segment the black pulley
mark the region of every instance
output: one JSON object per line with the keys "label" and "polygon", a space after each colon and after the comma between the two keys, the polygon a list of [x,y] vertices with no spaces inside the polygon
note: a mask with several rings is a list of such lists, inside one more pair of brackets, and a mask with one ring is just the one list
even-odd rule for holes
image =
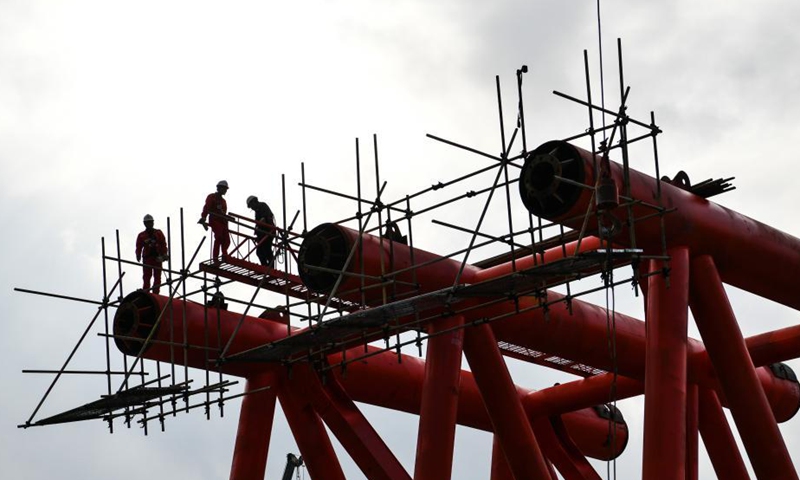
{"label": "black pulley", "polygon": [[596,188],[596,204],[598,210],[610,210],[619,206],[619,197],[616,184],[613,178],[609,177],[602,177],[600,180]]}

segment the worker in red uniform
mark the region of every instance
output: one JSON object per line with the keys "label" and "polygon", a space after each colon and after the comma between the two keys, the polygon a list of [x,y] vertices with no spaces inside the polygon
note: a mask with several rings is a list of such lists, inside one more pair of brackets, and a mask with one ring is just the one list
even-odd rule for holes
{"label": "worker in red uniform", "polygon": [[158,294],[160,289],[161,281],[162,262],[168,258],[168,246],[164,235],[162,231],[154,228],[154,220],[152,216],[148,214],[143,219],[145,230],[137,235],[136,246],[136,258],[143,263],[143,290],[150,290],[151,276],[153,279],[153,293]]}
{"label": "worker in red uniform", "polygon": [[[213,258],[218,258],[220,253],[220,246],[222,251],[223,256],[228,256],[228,251],[230,243],[230,237],[228,225],[227,204],[223,197],[226,193],[229,187],[227,181],[223,180],[217,183],[217,191],[209,195],[206,199],[202,212],[201,217],[198,222],[207,230],[210,225],[214,236],[213,247]],[[206,217],[208,217],[208,223],[206,223]]]}

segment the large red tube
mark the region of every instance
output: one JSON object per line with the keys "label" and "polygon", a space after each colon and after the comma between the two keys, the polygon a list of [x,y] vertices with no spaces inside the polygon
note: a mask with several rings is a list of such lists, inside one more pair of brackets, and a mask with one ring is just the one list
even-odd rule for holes
{"label": "large red tube", "polygon": [[428,342],[420,412],[414,480],[447,480],[451,477],[457,415],[464,333],[462,316],[453,316],[431,324],[428,329],[431,336]]}
{"label": "large red tube", "polygon": [[[539,309],[491,324],[497,338],[541,351],[553,353],[600,368],[611,370],[613,366],[606,344],[606,312],[600,307],[573,299],[571,316],[563,302],[550,305],[549,322]],[[207,345],[204,325],[208,324],[208,346],[217,347],[226,345],[240,321],[241,314],[222,310],[208,309],[194,302],[173,301],[171,308],[167,308],[153,337],[155,342],[173,342],[172,348],[168,343],[150,343],[145,354],[145,358],[169,362],[172,358],[180,364],[183,359],[183,322],[184,308],[188,324],[188,344],[199,346]],[[137,291],[125,297],[114,319],[114,334],[124,337],[115,340],[121,351],[135,356],[142,342],[130,338],[146,338],[168,298]],[[644,373],[643,367],[645,334],[644,323],[617,312],[616,321],[618,367],[621,374],[642,380]],[[749,338],[747,343],[758,352],[753,360],[775,362],[797,357],[800,353],[800,325]],[[245,351],[286,337],[286,325],[252,317],[245,317],[229,349],[229,354]],[[764,387],[776,418],[781,422],[793,417],[800,406],[800,387],[796,383],[782,380],[776,381],[770,371],[758,374],[765,382]],[[217,368],[214,355],[205,353],[203,349],[189,349],[187,353],[188,365],[195,368],[221,369],[224,373],[246,377],[256,369],[271,367],[231,361]],[[689,380],[711,388],[716,386],[716,375],[700,342],[690,339]],[[535,304],[533,300],[522,298],[519,305],[524,308]],[[548,301],[554,301],[564,296],[548,291]],[[509,312],[515,307],[509,303],[504,306]],[[774,353],[770,347],[774,340],[776,347]]]}
{"label": "large red tube", "polygon": [[699,476],[698,462],[699,448],[699,433],[698,429],[699,419],[699,387],[696,385],[689,385],[687,389],[686,416],[686,480],[698,480]]}
{"label": "large red tube", "polygon": [[[564,302],[558,302],[564,296],[551,291],[547,293],[547,302],[555,302],[550,305],[546,316],[541,308],[514,315],[515,307],[511,302],[493,306],[489,309],[478,309],[466,315],[468,319],[504,314],[512,315],[492,323],[492,328],[498,340],[559,356],[578,362],[611,371],[616,367],[619,374],[636,379],[644,380],[646,331],[645,323],[621,313],[614,313],[617,358],[615,364],[609,351],[607,342],[609,314],[601,307],[572,299],[572,315]],[[770,380],[775,377],[764,367],[759,367],[758,371],[775,416],[780,421],[785,421],[794,416],[800,407],[800,385],[795,382]],[[687,348],[690,353],[687,365],[687,376],[689,381],[714,390],[719,388],[716,372],[709,362],[703,344],[697,340],[689,339]],[[795,335],[778,336],[781,343],[775,351],[790,358],[800,357],[800,348],[788,348],[785,344],[794,347]],[[759,360],[777,360],[779,356],[766,355],[767,348],[765,343],[769,337],[757,336],[754,341],[760,352]],[[537,306],[537,300],[522,297],[519,301],[520,309]],[[799,326],[788,331],[800,330]]]}
{"label": "large red tube", "polygon": [[716,394],[712,391],[705,389],[699,389],[699,423],[698,427],[705,447],[718,479],[741,480],[750,480],[748,473],[729,425]]}
{"label": "large red tube", "polygon": [[486,324],[471,328],[465,332],[464,343],[464,352],[471,368],[493,427],[512,472],[517,479],[547,479],[550,475],[546,462],[526,416],[518,395],[491,329]]}
{"label": "large red tube", "polygon": [[705,342],[711,359],[717,370],[722,388],[726,395],[732,415],[740,433],[754,470],[759,478],[775,478],[798,479],[797,475],[752,362],[713,260],[709,255],[693,258],[691,265],[691,284],[690,303],[698,329]]}
{"label": "large red tube", "polygon": [[[595,367],[611,370],[614,366],[607,348],[607,312],[603,308],[573,299],[571,315],[561,294],[547,292],[547,301],[556,303],[548,308],[548,318],[558,321],[547,322],[541,310],[493,323],[492,328],[500,340],[557,355]],[[383,240],[370,235],[361,235],[363,246],[357,247],[358,232],[331,224],[322,224],[307,237],[304,259],[327,268],[340,269],[354,244],[358,261],[351,261],[349,272],[360,273],[362,257],[364,272],[370,275],[381,274],[380,262],[394,266],[395,271],[410,266],[412,251],[408,246]],[[619,373],[635,378],[644,379],[645,331],[643,322],[615,312],[617,358]],[[414,264],[419,266],[413,275],[409,270],[398,276],[400,280],[420,283],[419,294],[452,285],[461,263],[413,248]],[[747,344],[757,350],[754,358],[760,366],[800,357],[800,325],[754,337]],[[701,342],[690,339],[687,348],[690,355],[688,377],[691,382],[718,389],[716,376]],[[774,409],[777,418],[783,421],[792,417],[800,406],[800,387],[782,383],[779,394],[770,396],[771,402],[782,396],[783,410]],[[512,264],[508,263],[480,271],[467,264],[461,282],[477,282],[512,273]],[[537,261],[550,262],[575,253],[577,245],[574,241],[563,248],[554,248],[537,257]],[[315,285],[332,287],[337,278],[330,273],[308,269],[306,281]],[[516,307],[511,302],[471,312],[470,319],[510,312]],[[581,251],[593,250],[599,246],[599,239],[589,236],[581,242]],[[533,256],[525,256],[516,260],[518,269],[533,267]],[[345,276],[347,286],[357,289],[361,281],[358,277]],[[519,302],[523,308],[535,305],[534,301],[522,297]],[[364,279],[365,286],[378,284],[378,280]],[[383,300],[373,292],[373,301]],[[773,349],[773,340],[780,340]]]}
{"label": "large red tube", "polygon": [[[366,304],[379,304],[400,296],[433,291],[452,286],[458,274],[461,263],[417,248],[413,249],[406,245],[366,234],[360,235],[357,231],[336,224],[321,224],[307,233],[298,255],[301,278],[307,287],[318,292],[330,293],[337,283],[339,276],[336,272],[346,270],[334,295],[359,303],[363,298]],[[459,283],[472,283],[472,277],[479,270],[475,267],[466,265]],[[348,265],[344,268],[352,250],[352,258]],[[394,284],[386,284],[390,280],[395,280]],[[360,236],[361,245],[357,245]]]}
{"label": "large red tube", "polygon": [[287,388],[281,388],[278,397],[283,411],[310,475],[312,479],[333,480],[345,480],[344,474],[321,419],[307,400],[300,396],[291,386]]}
{"label": "large red tube", "polygon": [[[795,273],[800,270],[800,240],[785,233],[670,184],[661,181],[661,194],[663,206],[674,211],[664,216],[667,245],[687,245],[694,255],[707,254],[713,257],[723,281],[748,291],[800,310],[800,297],[797,293]],[[522,199],[529,211],[537,215],[572,228],[580,229],[586,212],[592,206],[592,189],[581,188],[570,181],[594,186],[596,179],[593,174],[594,157],[591,153],[562,141],[551,141],[542,145],[529,154],[520,175],[520,191]],[[660,254],[662,250],[662,241],[660,220],[653,209],[640,204],[632,206],[635,222],[636,246]],[[657,180],[640,172],[629,169],[631,196],[634,200],[656,204]],[[623,185],[623,169],[621,165],[610,162],[610,174],[621,193]],[[623,226],[622,232],[613,239],[624,245],[629,242],[629,234]],[[626,213],[621,209],[614,213],[623,221]],[[595,219],[591,218],[589,226],[595,226]]]}
{"label": "large red tube", "polygon": [[328,378],[324,386],[310,366],[306,364],[293,368],[292,377],[285,380],[284,385],[295,393],[297,397],[307,399],[368,479],[375,480],[410,480],[410,477],[394,455],[342,388],[337,380]]}
{"label": "large red tube", "polygon": [[515,480],[512,472],[511,472],[499,442],[496,435],[493,436],[492,457],[490,473],[490,480]]}
{"label": "large red tube", "polygon": [[263,480],[266,466],[276,401],[275,381],[271,374],[252,375],[247,381],[241,407],[230,476],[230,480]]}
{"label": "large red tube", "polygon": [[[646,314],[647,329],[646,334],[644,436],[642,477],[649,479],[664,478],[666,479],[684,477],[686,460],[687,342],[689,280],[689,253],[687,248],[674,248],[669,251],[671,258],[671,285],[667,286],[665,277],[659,274],[648,278],[648,292]],[[656,271],[663,269],[663,261],[651,261],[651,270]]]}
{"label": "large red tube", "polygon": [[[350,396],[356,401],[415,414],[420,414],[425,362],[415,357],[403,356],[400,363],[392,352],[385,352],[348,365],[346,375],[335,374]],[[117,339],[118,345],[123,352],[130,354],[138,351],[142,342],[134,338],[147,338],[161,309],[169,300],[165,297],[135,291],[124,299],[115,319],[114,332],[130,340]],[[608,423],[590,409],[566,414],[564,419],[576,443],[585,455],[604,460],[612,458],[622,452],[627,441],[627,429],[623,422],[617,425],[616,444],[611,445],[607,443]],[[176,360],[183,360],[183,314],[185,309],[188,336],[190,345],[205,345],[204,306],[194,303],[175,300],[173,304],[172,329],[164,326],[170,323],[163,319],[153,339],[158,342],[168,341],[173,330],[174,352]],[[230,354],[273,342],[286,336],[286,326],[280,323],[253,317],[245,316],[230,347]],[[457,416],[459,424],[490,431],[491,427],[471,373],[462,371]],[[209,317],[209,346],[226,345],[241,318],[241,314],[208,308]],[[245,377],[264,371],[283,370],[280,365],[227,362],[220,367],[224,373]],[[148,360],[170,361],[170,346],[162,343],[151,343],[142,356]],[[198,368],[214,368],[213,361],[209,366],[202,349],[189,349],[187,358],[189,367]],[[329,356],[330,364],[342,362],[342,353]],[[360,347],[346,353],[349,359],[359,355],[363,352]],[[531,391],[518,388],[519,397],[523,397]],[[372,354],[378,349],[369,347]],[[217,329],[223,333],[217,338]],[[219,313],[219,325],[215,322]]]}

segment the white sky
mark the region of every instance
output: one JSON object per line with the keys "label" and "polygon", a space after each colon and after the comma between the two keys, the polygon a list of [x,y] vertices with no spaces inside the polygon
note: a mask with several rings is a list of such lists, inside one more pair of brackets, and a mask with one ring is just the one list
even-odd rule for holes
{"label": "white sky", "polygon": [[[515,70],[526,63],[525,97],[529,147],[585,129],[585,110],[551,95],[552,89],[584,97],[582,49],[589,49],[596,97],[600,98],[595,2],[517,1],[394,1],[219,2],[0,1],[0,221],[4,226],[0,288],[4,317],[0,330],[3,388],[0,397],[0,470],[4,478],[115,478],[168,477],[221,478],[228,475],[239,403],[228,404],[224,418],[205,423],[200,412],[170,420],[165,431],[144,436],[136,428],[109,435],[100,421],[23,431],[14,427],[28,418],[49,379],[20,374],[22,368],[58,368],[94,312],[93,307],[13,293],[13,286],[91,298],[101,297],[100,237],[114,250],[114,230],[120,229],[123,254],[130,259],[142,216],[149,212],[163,229],[168,215],[176,226],[180,207],[186,208],[187,248],[192,250],[203,233],[195,223],[205,196],[222,177],[230,181],[229,206],[245,214],[244,199],[254,193],[280,211],[280,173],[286,174],[289,217],[300,207],[300,162],[305,162],[308,182],[354,193],[354,138],[361,137],[365,195],[373,195],[371,134],[378,133],[382,178],[389,181],[386,192],[391,199],[486,165],[485,160],[423,138],[429,132],[496,154],[500,149],[494,75],[501,75],[507,125],[514,125]],[[800,134],[800,32],[800,4],[792,1],[678,2],[602,2],[607,105],[619,102],[615,38],[623,38],[626,82],[631,85],[630,114],[644,120],[652,109],[665,133],[658,138],[662,172],[671,175],[684,168],[693,180],[734,175],[738,189],[717,199],[720,203],[798,237],[798,164],[790,149]],[[745,336],[799,323],[800,314],[733,289],[729,290]],[[409,471],[413,471],[416,418],[365,406],[364,411]],[[454,478],[488,478],[490,443],[489,435],[459,428]],[[103,391],[103,380],[70,378],[59,384],[42,413],[50,414],[96,399]],[[635,477],[640,472],[642,400],[620,403],[632,432],[628,449],[618,462],[619,478]],[[426,217],[415,222],[415,243],[425,249],[442,253],[464,246],[469,237],[432,225]],[[309,193],[309,226],[350,216],[354,206]],[[287,452],[297,452],[281,414],[277,414],[267,478],[278,478]],[[518,384],[540,389],[569,377],[513,364]],[[483,199],[475,199],[435,218],[473,227]],[[102,341],[92,333],[76,365],[101,369]],[[780,426],[796,464],[800,464],[800,422],[796,419]],[[642,319],[640,303],[626,292],[617,307]],[[502,210],[494,209],[485,229],[499,233],[506,227]],[[350,479],[361,475],[344,452],[339,457]],[[129,268],[126,291],[139,280],[139,270]],[[707,459],[702,461],[701,478],[712,475]],[[650,172],[648,157],[632,166]],[[516,218],[526,218],[515,200]],[[800,373],[800,361],[789,362]]]}

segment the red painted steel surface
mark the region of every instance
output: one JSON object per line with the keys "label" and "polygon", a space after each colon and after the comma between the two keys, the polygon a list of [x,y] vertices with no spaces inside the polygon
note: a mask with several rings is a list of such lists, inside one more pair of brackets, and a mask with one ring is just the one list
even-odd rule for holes
{"label": "red painted steel surface", "polygon": [[[510,342],[538,351],[556,354],[561,357],[610,371],[614,368],[607,342],[607,326],[610,319],[605,310],[601,307],[573,299],[571,316],[565,302],[550,304],[546,317],[541,309],[531,310],[490,324],[498,340]],[[617,360],[616,365],[619,374],[643,381],[646,337],[644,322],[618,312],[614,314],[615,323]],[[759,367],[759,377],[765,379],[764,388],[771,392],[768,396],[776,418],[784,422],[793,417],[800,406],[800,384],[786,381],[771,381],[773,375],[764,367]],[[690,352],[688,364],[688,381],[707,387],[718,388],[717,376],[707,357],[703,343],[690,338],[687,347]],[[794,334],[776,338],[779,343],[777,349],[785,359],[800,357],[800,348],[795,349]],[[762,353],[761,360],[775,360],[780,356],[763,354],[770,349],[764,342],[771,337],[758,336],[756,344]],[[494,307],[493,314],[514,313],[514,304],[503,304]],[[537,300],[523,297],[519,302],[521,308],[536,306]],[[565,297],[550,290],[547,295],[548,301],[556,301]],[[470,317],[480,318],[485,312],[477,309]]]}
{"label": "red painted steel surface", "polygon": [[693,258],[691,265],[691,278],[690,303],[697,325],[718,375],[729,406],[754,470],[759,478],[775,478],[798,479],[797,475],[751,360],[734,314],[729,303],[714,261],[709,255]]}
{"label": "red painted steel surface", "polygon": [[698,428],[699,418],[699,387],[696,385],[689,385],[687,389],[686,416],[686,480],[698,480],[699,472],[698,468],[699,438],[699,432]]}
{"label": "red painted steel surface", "polygon": [[[338,369],[333,372],[355,400],[413,414],[418,414],[422,398],[422,381],[425,369],[425,361],[411,356],[403,356],[400,364],[393,352],[386,352],[349,364],[345,375],[341,374]],[[593,408],[585,408],[580,410],[566,413],[563,417],[571,436],[584,455],[601,460],[611,459],[623,452],[628,438],[627,425],[616,424],[616,443],[612,444],[608,441],[609,425],[608,420],[601,418]],[[457,424],[488,431],[493,430],[472,373],[462,370],[457,415]],[[517,394],[523,401],[526,411],[536,408],[536,401],[530,401],[524,398],[532,391],[517,387]],[[328,357],[331,364],[342,359],[339,355]]]}
{"label": "red painted steel surface", "polygon": [[464,329],[462,316],[453,316],[431,324],[428,332],[431,336],[428,341],[421,401],[414,476],[414,480],[447,480],[451,477],[460,382]]}
{"label": "red painted steel surface", "polygon": [[464,352],[473,374],[496,435],[515,478],[533,479],[547,479],[550,475],[546,462],[528,421],[514,385],[490,328],[486,324],[466,330],[464,340]]}
{"label": "red painted steel surface", "polygon": [[321,419],[308,401],[301,396],[291,387],[281,388],[278,397],[285,416],[304,461],[310,477],[316,480],[345,480],[345,477]]}
{"label": "red painted steel surface", "polygon": [[493,436],[492,451],[492,457],[490,473],[490,480],[515,480],[506,460],[505,456],[496,435]]}
{"label": "red painted steel surface", "polygon": [[[262,480],[265,473],[275,408],[277,385],[273,375],[265,374],[251,376],[247,381],[241,407],[230,476],[230,480]],[[266,387],[271,389],[258,391]]]}
{"label": "red painted steel surface", "polygon": [[[336,369],[332,372],[354,400],[419,415],[426,362],[415,357],[403,355],[400,363],[393,352],[384,352],[348,365],[346,376]],[[593,458],[604,459],[611,458],[612,452],[621,453],[627,441],[627,430],[624,425],[618,425],[617,444],[613,446],[607,444],[608,423],[591,409],[566,414],[564,418],[576,443],[584,454]],[[246,316],[231,346],[231,352],[237,352],[283,338],[286,334],[286,325],[274,321]],[[459,424],[490,431],[491,425],[471,373],[462,370],[457,417]],[[202,305],[185,301],[188,335],[191,344],[204,345],[204,318]],[[227,373],[244,377],[262,371],[281,371],[283,367],[273,364],[228,362],[221,369]],[[220,310],[222,345],[226,343],[241,318],[240,314]],[[169,360],[169,345],[153,344],[145,351],[144,358]],[[174,342],[180,342],[182,338],[182,302],[174,300]],[[205,356],[199,350],[189,349],[189,367],[204,368]],[[210,314],[212,330],[209,345],[216,346],[216,317]],[[141,293],[160,307],[166,304],[168,298]],[[154,339],[164,341],[169,340],[169,328],[159,329]],[[341,363],[342,353],[329,355],[329,363]],[[358,347],[347,353],[349,359],[363,353],[363,347]],[[521,398],[531,391],[519,388],[518,393]],[[369,346],[370,354],[378,349]],[[182,352],[181,347],[176,347],[175,352]],[[182,361],[182,355],[175,358]]]}
{"label": "red painted steel surface", "polygon": [[546,457],[558,471],[565,480],[601,480],[601,478],[575,445],[567,432],[563,422],[559,416],[547,418],[539,418],[534,423],[534,432],[541,444]]}
{"label": "red painted steel surface", "polygon": [[324,384],[308,364],[295,366],[292,371],[292,376],[284,381],[284,385],[298,397],[307,399],[324,422],[346,450],[367,478],[374,480],[407,480],[411,478],[374,429],[359,410],[335,378],[327,377]]}
{"label": "red painted steel surface", "polygon": [[[363,279],[366,303],[371,305],[383,303],[384,299],[389,299],[405,295],[429,292],[452,286],[461,266],[460,262],[416,248],[412,250],[409,246],[364,233],[361,248],[357,247],[347,269],[352,274],[363,274],[371,278]],[[346,259],[359,237],[358,231],[335,224],[322,224],[309,232],[300,252],[301,263],[339,269],[345,265]],[[328,293],[334,285],[337,275],[301,267],[301,277],[309,288]],[[337,297],[359,302],[362,296],[358,291],[363,280],[356,275],[346,275],[337,290]],[[466,265],[460,283],[473,283],[472,277],[480,269]],[[406,270],[391,277],[398,281],[394,286],[380,287],[384,274]],[[419,283],[419,291],[411,286]]]}
{"label": "red painted steel surface", "polygon": [[[685,473],[686,449],[687,351],[689,276],[689,253],[687,248],[674,248],[669,250],[670,260],[670,286],[662,274],[648,277],[648,292],[646,308],[646,334],[643,467],[643,478],[683,478]],[[651,272],[663,269],[663,261],[651,261]]]}
{"label": "red painted steel surface", "polygon": [[715,472],[719,479],[746,480],[750,478],[729,425],[716,394],[708,389],[700,389],[698,393],[699,401],[698,405],[699,421],[698,426],[705,447]]}
{"label": "red painted steel surface", "polygon": [[[713,257],[724,282],[799,310],[800,297],[797,293],[795,272],[800,271],[800,240],[776,229],[667,183],[661,182],[661,194],[664,207],[676,210],[664,216],[667,245],[687,245],[694,255],[708,254]],[[662,252],[660,220],[657,216],[635,223],[636,246],[656,255]],[[579,196],[565,212],[546,218],[580,230],[584,214],[590,206],[591,190],[581,189]],[[657,190],[656,179],[630,168],[631,198],[657,205],[656,194]],[[593,154],[564,142],[549,142],[539,147],[536,151],[547,151],[558,145],[568,145],[574,153],[572,157],[583,162],[583,183],[590,185],[596,184],[592,172]],[[621,193],[623,184],[623,166],[610,161],[610,173]],[[653,214],[654,210],[641,205],[633,205],[634,217],[641,218]],[[614,241],[623,244],[629,244],[629,235],[624,226],[619,235],[615,236]],[[620,219],[624,219],[624,210],[620,209],[616,214]],[[594,226],[594,217],[588,225]]]}

